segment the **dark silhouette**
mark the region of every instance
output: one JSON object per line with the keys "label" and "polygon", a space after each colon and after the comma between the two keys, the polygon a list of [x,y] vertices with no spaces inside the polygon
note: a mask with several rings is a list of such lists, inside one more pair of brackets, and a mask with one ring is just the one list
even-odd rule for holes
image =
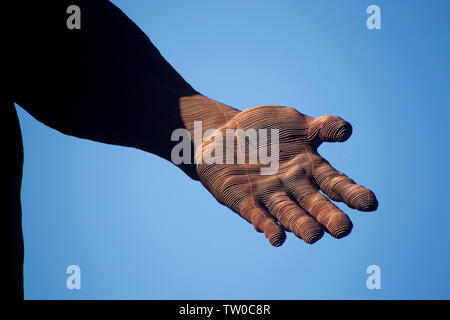
{"label": "dark silhouette", "polygon": [[[277,128],[281,131],[280,173],[265,177],[258,176],[255,172],[261,165],[232,165],[180,164],[180,168],[193,179],[200,180],[216,198],[254,225],[256,230],[264,233],[273,245],[280,246],[285,238],[285,230],[293,232],[308,243],[313,243],[321,237],[324,230],[339,238],[350,233],[352,226],[348,217],[319,192],[319,188],[332,200],[345,202],[350,207],[365,211],[375,210],[378,202],[371,191],[355,184],[352,180],[332,168],[316,151],[322,141],[344,141],[351,135],[351,125],[339,118],[328,116],[313,119],[287,107],[273,106],[256,107],[242,112],[204,96],[192,88],[166,61],[143,32],[116,7],[108,1],[59,0],[47,1],[15,1],[7,11],[7,24],[5,70],[3,75],[6,85],[2,99],[1,113],[3,137],[7,137],[4,148],[6,164],[3,168],[6,186],[3,199],[7,204],[3,217],[1,246],[6,254],[1,270],[6,282],[3,286],[2,297],[23,299],[22,265],[23,261],[23,245],[21,225],[20,191],[23,157],[20,129],[13,102],[17,103],[40,121],[65,134],[106,143],[138,148],[155,154],[170,161],[171,150],[176,143],[171,141],[171,133],[178,128],[185,128],[193,134],[193,120],[203,120],[203,129],[214,128]],[[81,10],[81,29],[69,30],[66,25],[68,5],[78,5]],[[204,152],[211,143],[205,142],[197,152]]]}

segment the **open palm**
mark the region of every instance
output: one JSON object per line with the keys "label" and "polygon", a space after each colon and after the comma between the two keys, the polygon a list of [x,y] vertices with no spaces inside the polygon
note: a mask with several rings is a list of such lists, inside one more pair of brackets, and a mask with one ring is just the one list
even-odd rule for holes
{"label": "open palm", "polygon": [[217,143],[217,132],[226,137],[226,129],[241,130],[278,129],[279,137],[279,165],[273,174],[261,174],[261,168],[268,167],[259,160],[255,163],[249,163],[250,151],[262,145],[253,145],[248,140],[246,148],[240,148],[234,143],[234,160],[238,157],[240,152],[245,152],[245,163],[231,163],[224,160],[222,164],[201,162],[197,163],[197,171],[201,181],[219,202],[227,206],[253,225],[258,232],[263,232],[273,246],[281,246],[286,237],[285,230],[292,232],[308,243],[313,243],[320,239],[325,230],[338,239],[351,233],[352,224],[348,216],[329,200],[341,201],[350,207],[362,211],[374,211],[379,204],[373,192],[359,185],[342,173],[336,170],[323,158],[318,154],[317,149],[322,142],[342,142],[350,137],[352,130],[351,124],[338,117],[323,116],[316,119],[305,115],[292,108],[277,106],[260,106],[240,112],[215,131],[216,135],[204,142],[197,150],[197,155],[211,155]]}

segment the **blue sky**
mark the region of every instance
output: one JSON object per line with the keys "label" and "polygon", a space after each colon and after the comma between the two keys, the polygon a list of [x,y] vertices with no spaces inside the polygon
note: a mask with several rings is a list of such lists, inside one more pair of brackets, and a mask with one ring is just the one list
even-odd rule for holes
{"label": "blue sky", "polygon": [[[450,213],[446,188],[449,175],[448,135],[450,98],[450,23],[447,16],[450,6],[448,1],[193,1],[115,1],[116,4],[147,34],[165,57],[197,91],[240,109],[267,104],[291,106],[306,114],[316,117],[325,114],[339,115],[353,124],[352,138],[343,144],[324,144],[318,149],[334,166],[376,193],[380,204],[375,213],[361,213],[339,204],[355,223],[352,234],[338,241],[327,235],[314,245],[308,245],[290,234],[282,247],[274,248],[246,222],[214,199],[199,183],[191,180],[172,164],[153,155],[133,149],[97,143],[64,135],[43,125],[18,107],[24,142],[25,158],[22,196],[25,249],[25,299],[407,299],[450,299]],[[72,264],[80,265],[82,290],[67,290],[65,269]],[[381,268],[381,290],[368,290],[366,286],[366,268],[373,263]],[[368,30],[366,8],[371,4],[380,5],[382,30]]]}

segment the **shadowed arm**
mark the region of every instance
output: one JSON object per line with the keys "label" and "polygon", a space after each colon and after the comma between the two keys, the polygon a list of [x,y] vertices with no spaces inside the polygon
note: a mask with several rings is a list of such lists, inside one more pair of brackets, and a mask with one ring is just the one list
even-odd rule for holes
{"label": "shadowed arm", "polygon": [[[264,233],[272,245],[280,246],[285,238],[285,230],[290,231],[309,243],[316,242],[326,231],[338,239],[350,233],[352,225],[348,217],[329,200],[344,201],[349,207],[364,211],[376,210],[377,204],[375,195],[332,167],[316,150],[323,141],[344,141],[351,136],[351,125],[338,117],[326,116],[315,119],[302,114],[294,109],[280,106],[262,106],[241,111],[203,96],[189,85],[166,61],[144,33],[116,7],[107,1],[42,1],[24,13],[17,9],[13,25],[19,35],[13,41],[15,50],[9,54],[11,80],[9,90],[14,100],[43,123],[66,134],[102,142],[138,148],[155,154],[170,161],[172,148],[177,143],[171,140],[172,131],[182,127],[194,135],[194,121],[202,121],[203,130],[214,129],[225,134],[227,129],[277,129],[279,133],[279,161],[277,171],[270,175],[261,175],[262,163],[180,164],[180,168],[194,179],[199,179],[218,201],[227,206],[253,225],[257,231]],[[81,30],[69,30],[66,26],[66,6],[76,3],[81,9],[82,21]],[[196,149],[193,156],[208,155],[217,141],[203,141]],[[236,147],[234,157],[239,157],[240,150]],[[242,156],[248,158],[248,151],[244,150]]]}

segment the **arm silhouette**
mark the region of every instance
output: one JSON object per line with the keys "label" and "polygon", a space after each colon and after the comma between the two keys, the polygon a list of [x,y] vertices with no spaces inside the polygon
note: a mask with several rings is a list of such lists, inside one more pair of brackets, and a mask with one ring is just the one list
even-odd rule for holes
{"label": "arm silhouette", "polygon": [[[338,239],[350,233],[353,225],[347,216],[330,201],[342,201],[350,207],[363,211],[374,211],[378,204],[374,194],[335,169],[317,153],[317,149],[322,142],[344,141],[350,137],[352,129],[350,124],[338,117],[325,116],[314,119],[291,108],[280,106],[261,106],[241,111],[204,96],[189,85],[162,56],[146,35],[120,10],[108,1],[63,0],[57,1],[16,1],[8,11],[7,24],[10,31],[7,36],[6,67],[3,75],[7,80],[5,104],[17,103],[41,122],[65,134],[106,143],[137,148],[157,155],[170,161],[172,148],[177,144],[170,138],[175,129],[184,128],[193,136],[195,132],[194,121],[202,121],[202,133],[209,129],[224,133],[229,129],[277,129],[279,133],[279,167],[276,173],[269,175],[260,175],[261,164],[232,164],[182,163],[177,165],[189,176],[201,182],[219,202],[228,207],[253,225],[256,230],[264,233],[272,245],[279,246],[285,241],[285,231],[290,231],[308,243],[318,241],[325,230]],[[21,168],[16,174],[13,208],[8,213],[13,219],[10,248],[17,248],[18,253],[7,254],[15,261],[22,261],[19,198]],[[74,4],[81,8],[81,29],[69,30],[66,25],[68,7]],[[194,146],[193,158],[208,154],[217,141],[211,139]],[[18,143],[13,146],[20,157],[22,145]],[[15,132],[18,127],[14,114],[11,119]],[[16,132],[14,140],[20,139],[20,132]],[[240,156],[237,148],[234,156]]]}

